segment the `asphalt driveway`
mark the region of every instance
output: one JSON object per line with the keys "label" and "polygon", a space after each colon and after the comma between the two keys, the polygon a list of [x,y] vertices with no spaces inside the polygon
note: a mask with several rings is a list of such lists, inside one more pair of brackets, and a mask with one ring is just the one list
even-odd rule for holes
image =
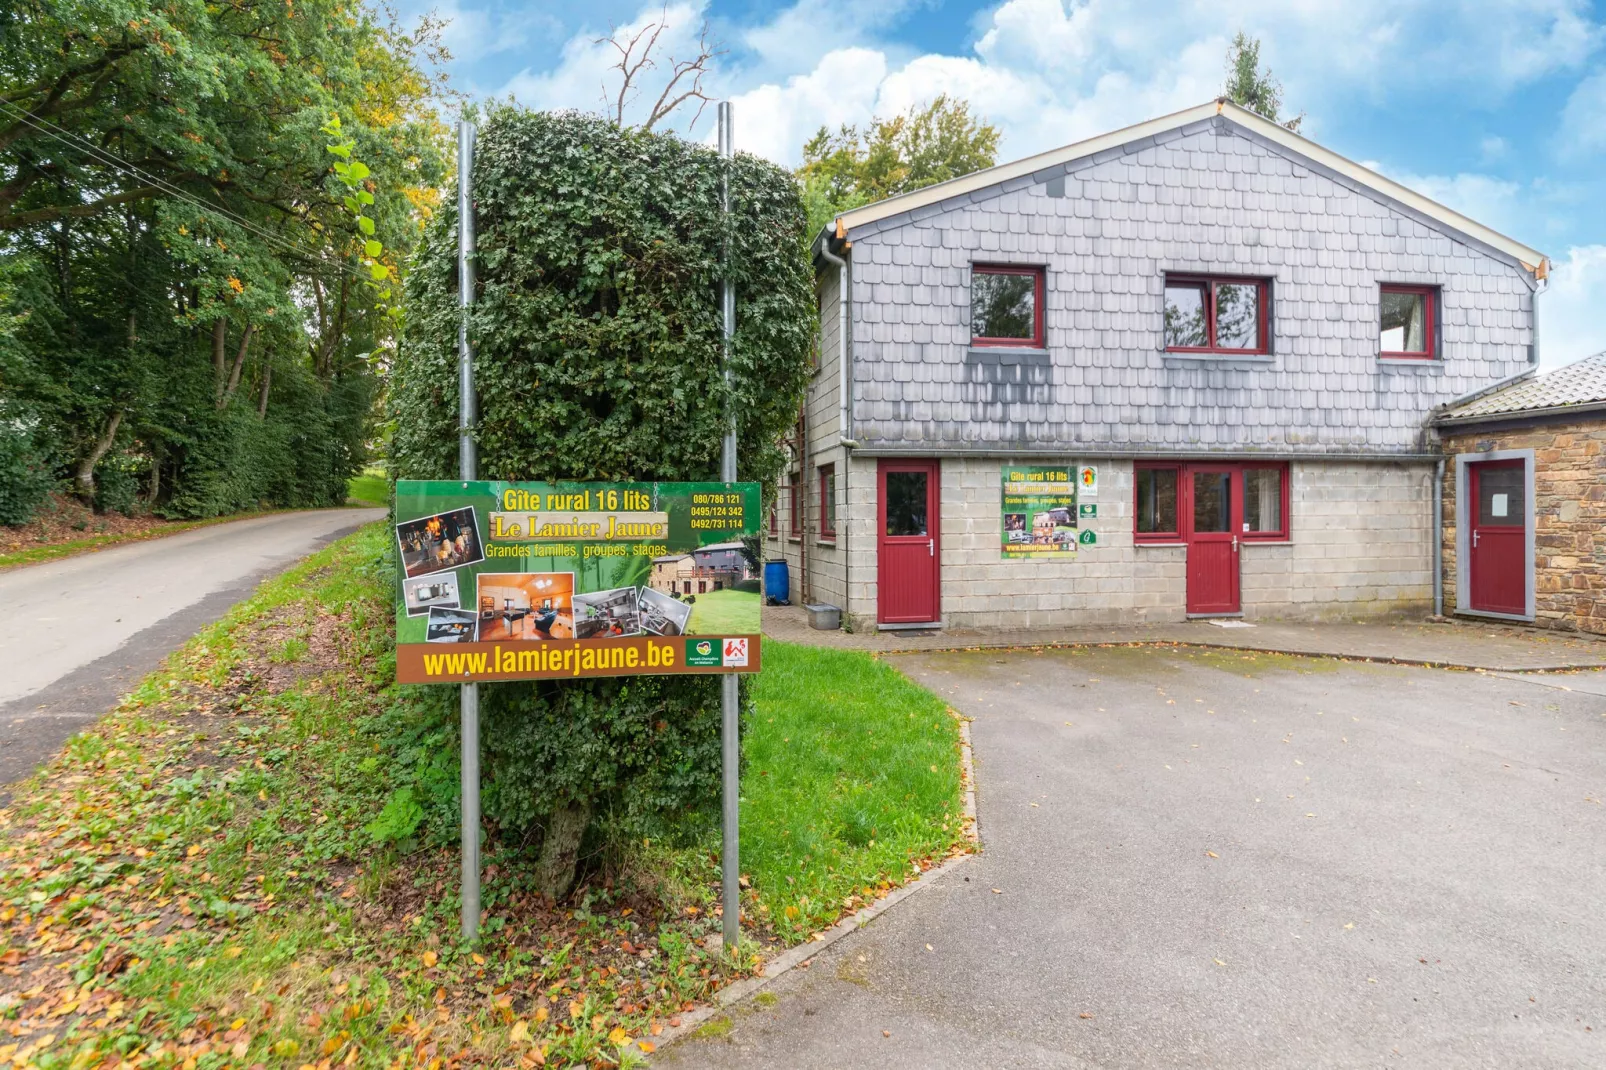
{"label": "asphalt driveway", "polygon": [[655,1065],[699,1067],[1269,1067],[1601,1068],[1606,1053],[1606,696],[1491,675],[1200,649],[1111,649],[918,655],[895,662],[971,717],[984,853],[770,987],[779,1001],[740,1008],[727,1035],[675,1045]]}

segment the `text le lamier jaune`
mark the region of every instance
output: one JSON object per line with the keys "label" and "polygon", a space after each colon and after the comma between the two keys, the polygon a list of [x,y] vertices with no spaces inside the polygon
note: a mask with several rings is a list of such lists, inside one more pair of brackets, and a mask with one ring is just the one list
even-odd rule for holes
{"label": "text le lamier jaune", "polygon": [[651,499],[647,493],[630,489],[546,494],[544,503],[539,495],[511,487],[503,493],[501,503],[506,511],[490,513],[490,539],[502,541],[590,540],[617,541],[667,538],[669,528],[668,513],[650,511]]}

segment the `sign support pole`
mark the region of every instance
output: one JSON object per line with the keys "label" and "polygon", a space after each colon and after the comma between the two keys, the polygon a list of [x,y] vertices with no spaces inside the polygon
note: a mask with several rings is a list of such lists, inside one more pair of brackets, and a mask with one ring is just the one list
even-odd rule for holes
{"label": "sign support pole", "polygon": [[[722,676],[722,875],[723,946],[729,954],[736,954],[740,934],[739,833],[740,752],[739,745],[739,683],[737,675],[728,672]],[[724,243],[724,277],[721,283],[723,326],[723,373],[727,391],[732,383],[731,350],[735,329],[735,289],[730,277],[730,247],[728,233]],[[726,161],[721,182],[721,218],[728,229],[730,218],[729,162],[733,154],[732,105],[727,101],[717,105],[719,155]],[[726,483],[737,481],[735,406],[728,403],[727,429],[722,443],[720,477]]]}
{"label": "sign support pole", "polygon": [[[469,338],[469,312],[475,288],[474,256],[475,240],[472,190],[472,169],[476,130],[473,123],[461,120],[458,125],[459,309],[458,341],[459,359],[459,452],[460,478],[465,481],[477,479],[477,449],[470,431],[476,418],[476,400],[473,375],[473,353]],[[461,904],[461,934],[465,941],[473,941],[478,935],[480,908],[480,769],[478,685],[465,682],[460,692]]]}

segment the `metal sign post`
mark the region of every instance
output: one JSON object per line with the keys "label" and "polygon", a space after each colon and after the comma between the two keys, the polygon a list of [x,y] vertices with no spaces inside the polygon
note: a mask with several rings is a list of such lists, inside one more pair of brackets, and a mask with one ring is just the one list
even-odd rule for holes
{"label": "metal sign post", "polygon": [[[736,953],[739,937],[740,888],[739,883],[739,684],[737,675],[727,673],[722,678],[722,881],[723,944],[730,954]],[[724,277],[721,283],[723,323],[723,375],[728,390],[732,380],[731,349],[735,328],[735,291],[730,277],[728,233],[724,245]],[[721,193],[722,219],[728,227],[730,210],[729,161],[733,155],[732,105],[722,101],[717,108],[719,153],[727,162],[722,174]],[[720,479],[726,483],[737,480],[736,452],[736,413],[734,405],[729,405],[727,429],[722,446]]]}
{"label": "metal sign post", "polygon": [[[477,415],[473,373],[473,354],[469,339],[469,312],[475,288],[473,258],[475,245],[472,187],[472,168],[476,126],[463,120],[458,125],[459,307],[458,347],[459,351],[459,448],[460,478],[465,481],[477,480],[477,450],[470,431]],[[461,684],[460,702],[461,880],[461,932],[465,941],[477,938],[480,910],[480,798],[478,684]]]}

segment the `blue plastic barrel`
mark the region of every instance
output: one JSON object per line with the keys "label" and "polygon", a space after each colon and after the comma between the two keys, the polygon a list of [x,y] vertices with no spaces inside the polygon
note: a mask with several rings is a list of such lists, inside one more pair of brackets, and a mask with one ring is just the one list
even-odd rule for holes
{"label": "blue plastic barrel", "polygon": [[785,604],[789,602],[789,571],[786,561],[771,561],[765,563],[763,571],[763,587],[767,599],[774,603]]}

